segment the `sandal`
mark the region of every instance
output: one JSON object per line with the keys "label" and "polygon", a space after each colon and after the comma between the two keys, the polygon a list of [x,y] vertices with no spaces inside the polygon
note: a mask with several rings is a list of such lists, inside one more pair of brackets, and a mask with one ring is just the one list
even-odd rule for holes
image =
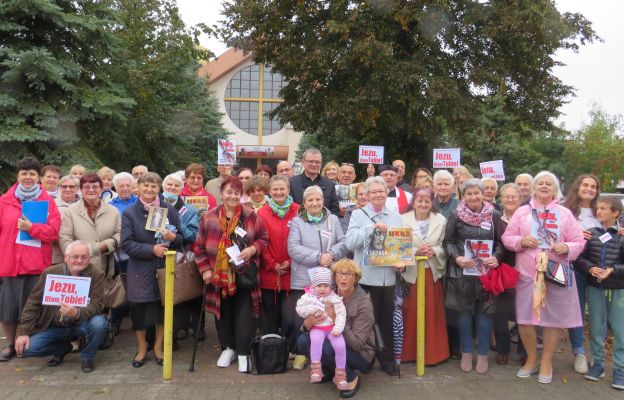
{"label": "sandal", "polygon": [[309,382],[312,383],[317,383],[321,382],[323,377],[322,373],[321,364],[320,362],[311,362],[310,369],[310,377]]}
{"label": "sandal", "polygon": [[346,377],[346,373],[345,369],[341,368],[336,368],[334,377],[333,381],[339,391],[343,391],[348,389],[348,383]]}

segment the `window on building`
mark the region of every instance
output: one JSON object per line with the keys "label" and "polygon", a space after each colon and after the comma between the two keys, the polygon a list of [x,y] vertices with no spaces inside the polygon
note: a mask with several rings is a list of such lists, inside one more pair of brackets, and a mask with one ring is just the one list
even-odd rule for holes
{"label": "window on building", "polygon": [[267,136],[273,134],[282,129],[281,125],[278,120],[269,118],[268,113],[274,110],[283,101],[279,96],[280,90],[286,85],[286,81],[280,74],[272,72],[269,66],[262,64],[256,64],[243,69],[233,76],[226,89],[224,98],[226,111],[229,117],[236,126],[247,133],[259,136]]}

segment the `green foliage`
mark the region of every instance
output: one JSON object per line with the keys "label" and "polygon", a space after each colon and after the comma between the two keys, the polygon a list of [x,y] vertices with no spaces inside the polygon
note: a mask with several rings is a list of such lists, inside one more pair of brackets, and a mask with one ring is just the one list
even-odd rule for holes
{"label": "green foliage", "polygon": [[174,0],[82,0],[78,1],[12,0],[0,2],[0,143],[0,190],[13,183],[15,163],[25,155],[33,155],[45,163],[54,163],[66,167],[79,162],[91,170],[106,164],[118,170],[126,170],[137,164],[144,164],[162,175],[182,168],[190,162],[203,162],[213,171],[216,160],[216,140],[228,134],[222,129],[216,100],[204,80],[196,75],[200,60],[209,58],[211,53],[198,47],[197,35],[210,30],[204,25],[187,28],[181,20]]}
{"label": "green foliage", "polygon": [[611,116],[597,106],[594,106],[590,113],[590,123],[582,127],[579,131],[575,132],[567,143],[563,155],[567,165],[566,176],[574,177],[582,173],[592,173],[600,179],[603,192],[613,192],[619,180],[624,178],[624,140],[616,134],[622,125],[622,116]]}
{"label": "green foliage", "polygon": [[228,44],[253,52],[257,61],[270,64],[290,82],[280,93],[285,100],[275,111],[282,122],[291,122],[295,129],[316,135],[313,141],[330,143],[335,155],[338,147],[350,148],[355,143],[385,146],[388,159],[401,158],[430,165],[432,147],[453,142],[462,146],[473,143],[475,139],[466,132],[478,132],[482,125],[481,112],[487,99],[499,94],[504,101],[504,112],[512,117],[513,129],[522,139],[531,132],[550,132],[556,130],[551,122],[563,100],[573,90],[553,75],[554,55],[558,49],[577,49],[580,44],[596,39],[590,23],[581,14],[560,14],[551,0],[503,1],[368,0],[307,1],[295,0],[266,1],[241,0],[224,5],[225,22],[221,34]]}
{"label": "green foliage", "polygon": [[117,50],[118,43],[111,31],[114,15],[102,2],[90,1],[4,0],[0,5],[0,95],[0,187],[6,187],[14,181],[14,165],[24,155],[33,155],[45,162],[58,158],[65,160],[59,149],[77,143],[84,132],[82,121],[97,120],[105,115],[112,115],[117,119],[123,119],[134,101],[125,95],[124,88],[110,80],[106,72],[107,58]]}

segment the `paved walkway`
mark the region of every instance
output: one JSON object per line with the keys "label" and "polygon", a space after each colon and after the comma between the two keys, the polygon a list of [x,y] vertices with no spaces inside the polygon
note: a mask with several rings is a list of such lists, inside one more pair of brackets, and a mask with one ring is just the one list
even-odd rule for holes
{"label": "paved walkway", "polygon": [[[313,385],[307,383],[308,371],[290,371],[285,374],[269,376],[252,376],[238,373],[235,364],[227,369],[220,369],[215,366],[219,354],[212,322],[209,318],[208,339],[199,346],[195,373],[188,373],[188,366],[192,350],[192,338],[180,341],[180,350],[174,353],[173,379],[169,382],[162,381],[162,368],[156,364],[152,353],[143,368],[133,369],[130,362],[135,352],[134,334],[126,328],[117,338],[114,348],[97,353],[96,370],[89,374],[80,372],[80,362],[77,354],[69,354],[62,365],[52,369],[46,366],[47,359],[16,359],[0,364],[0,387],[2,400],[33,399],[116,399],[120,400],[159,399],[295,400],[314,399],[338,399],[339,395],[331,383]],[[516,357],[512,356],[509,365],[501,367],[494,363],[494,353],[490,354],[491,366],[488,375],[480,376],[474,372],[467,374],[460,372],[458,361],[451,360],[435,367],[427,368],[424,378],[415,376],[415,363],[403,363],[401,379],[389,377],[376,366],[373,372],[361,376],[362,386],[356,398],[393,400],[400,399],[494,399],[498,400],[531,399],[565,400],[622,399],[624,394],[610,388],[611,374],[610,362],[605,380],[598,383],[586,382],[581,375],[574,373],[569,345],[562,341],[555,357],[555,371],[553,383],[549,385],[539,385],[534,378],[522,381],[514,376],[520,366]],[[5,341],[0,339],[0,346],[4,347]]]}

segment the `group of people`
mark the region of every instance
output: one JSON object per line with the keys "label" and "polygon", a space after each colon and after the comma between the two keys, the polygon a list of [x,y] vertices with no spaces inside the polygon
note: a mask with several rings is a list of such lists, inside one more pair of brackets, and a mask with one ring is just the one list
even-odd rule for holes
{"label": "group of people", "polygon": [[[604,377],[606,328],[610,326],[614,339],[613,388],[624,389],[624,299],[624,232],[618,225],[622,204],[617,198],[601,196],[599,180],[593,175],[578,176],[564,199],[557,176],[545,170],[534,176],[523,174],[499,188],[496,180],[474,178],[465,167],[434,172],[418,167],[407,183],[405,162],[399,160],[376,168],[369,164],[366,180],[358,184],[354,164],[323,163],[321,151],[309,149],[302,156],[303,173],[295,176],[290,162],[280,161],[275,171],[265,165],[254,170],[219,164],[217,177],[208,181],[206,169],[198,163],[162,178],[142,165],[120,174],[105,166],[94,174],[77,165],[65,177],[57,166],[42,166],[30,157],[18,163],[17,183],[0,198],[0,243],[5,255],[0,261],[0,322],[9,343],[0,353],[0,362],[16,356],[53,356],[47,365],[56,367],[77,345],[84,373],[93,370],[95,353],[107,330],[106,311],[116,332],[125,313],[124,306],[106,310],[105,282],[122,273],[126,280],[127,303],[138,348],[130,363],[136,368],[143,366],[152,350],[156,363],[163,364],[163,308],[155,275],[170,248],[194,260],[206,286],[206,295],[175,306],[175,330],[196,331],[203,310],[214,315],[221,352],[216,365],[225,369],[237,360],[239,372],[249,372],[249,345],[255,333],[284,335],[294,356],[293,368],[302,370],[310,364],[310,383],[333,380],[342,397],[353,397],[360,387],[360,374],[369,372],[376,360],[390,376],[398,375],[397,362],[416,360],[417,279],[425,279],[425,363],[432,366],[453,357],[460,359],[460,370],[485,374],[489,368],[488,352],[494,345],[497,364],[508,364],[514,322],[519,333],[518,350],[522,365],[516,376],[526,379],[537,373],[540,384],[552,382],[552,361],[561,328],[568,328],[574,359],[574,369],[592,381]],[[415,262],[382,266],[370,265],[370,249],[382,245],[388,229],[411,228],[413,255],[426,257],[425,277],[418,277]],[[87,307],[42,302],[47,275],[90,276],[90,301]],[[31,201],[47,202],[46,220],[31,222],[22,210]],[[585,354],[583,327],[586,304],[589,308],[590,364]],[[147,219],[157,208],[167,220],[154,230]],[[403,330],[397,332],[396,309],[402,319]],[[21,232],[28,233],[30,240],[21,240]],[[403,342],[398,353],[395,341]]]}

